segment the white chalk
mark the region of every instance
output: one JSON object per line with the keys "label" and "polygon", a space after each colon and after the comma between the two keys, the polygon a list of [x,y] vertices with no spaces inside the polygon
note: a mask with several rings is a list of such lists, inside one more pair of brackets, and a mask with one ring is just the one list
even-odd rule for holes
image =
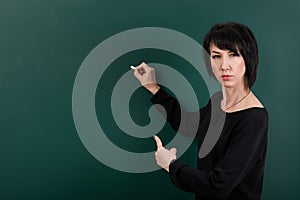
{"label": "white chalk", "polygon": [[136,67],[132,66],[129,67],[134,70]]}

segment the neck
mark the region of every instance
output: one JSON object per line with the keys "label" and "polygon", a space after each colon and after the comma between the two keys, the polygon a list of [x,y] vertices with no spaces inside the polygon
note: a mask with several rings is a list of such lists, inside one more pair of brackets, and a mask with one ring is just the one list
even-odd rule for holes
{"label": "neck", "polygon": [[247,86],[247,88],[243,87],[237,88],[224,88],[223,86],[222,90],[223,96],[223,108],[226,109],[227,109],[241,100],[250,92],[250,90]]}

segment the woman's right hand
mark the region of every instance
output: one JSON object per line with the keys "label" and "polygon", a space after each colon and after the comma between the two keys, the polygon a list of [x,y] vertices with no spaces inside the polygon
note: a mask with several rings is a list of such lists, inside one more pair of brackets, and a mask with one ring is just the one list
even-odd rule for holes
{"label": "woman's right hand", "polygon": [[134,75],[140,82],[143,87],[144,87],[154,95],[160,88],[157,84],[156,82],[155,73],[155,69],[151,67],[144,62],[137,66],[136,67],[134,70]]}

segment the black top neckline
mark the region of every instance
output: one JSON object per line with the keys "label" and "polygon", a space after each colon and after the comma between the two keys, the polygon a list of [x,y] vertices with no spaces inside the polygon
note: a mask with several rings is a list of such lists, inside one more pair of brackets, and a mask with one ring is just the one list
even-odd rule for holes
{"label": "black top neckline", "polygon": [[226,112],[220,108],[223,112],[230,115],[231,114],[233,114],[245,112],[251,110],[266,110],[265,107],[261,107],[253,106],[255,107],[251,107],[235,111],[231,112]]}
{"label": "black top neckline", "polygon": [[226,115],[230,115],[235,114],[246,112],[252,110],[266,110],[266,108],[264,107],[260,107],[256,106],[250,107],[243,109],[235,111],[229,112],[224,111],[221,107],[221,102],[223,98],[223,95],[221,91],[219,91],[215,93],[212,97],[212,99],[214,99],[219,110],[220,111],[226,114]]}

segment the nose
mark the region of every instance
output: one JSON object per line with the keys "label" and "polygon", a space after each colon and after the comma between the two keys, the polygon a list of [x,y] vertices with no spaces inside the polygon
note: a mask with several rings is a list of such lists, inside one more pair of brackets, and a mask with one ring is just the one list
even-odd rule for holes
{"label": "nose", "polygon": [[227,56],[223,56],[221,59],[220,65],[220,69],[221,71],[225,71],[229,70],[231,66],[230,65],[230,61],[228,57]]}

